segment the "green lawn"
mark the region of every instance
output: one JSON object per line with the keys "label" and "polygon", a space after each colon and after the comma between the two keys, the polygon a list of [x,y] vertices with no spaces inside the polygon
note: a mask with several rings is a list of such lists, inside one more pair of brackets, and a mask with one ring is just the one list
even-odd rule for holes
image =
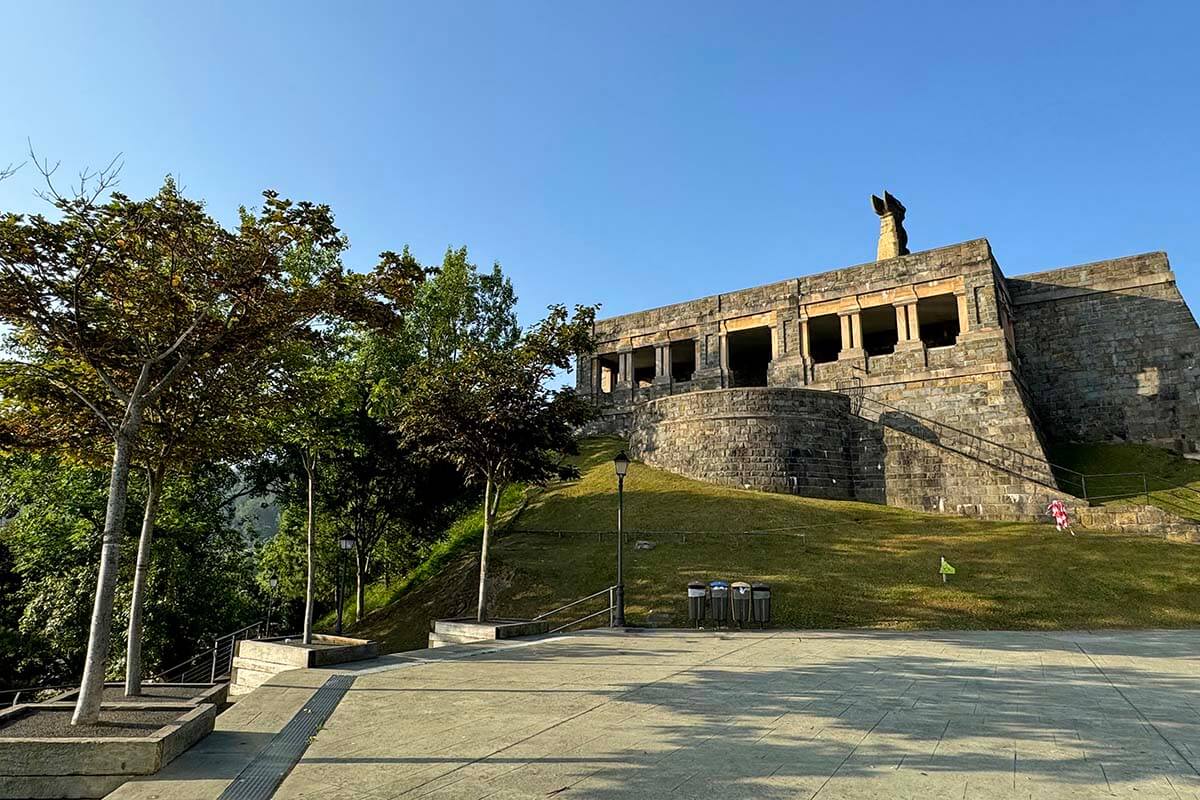
{"label": "green lawn", "polygon": [[[1086,475],[1087,496],[1098,503],[1142,503],[1148,500],[1151,504],[1186,518],[1200,520],[1200,461],[1188,460],[1168,450],[1147,445],[1129,444],[1062,444],[1050,446],[1049,456],[1052,463]],[[1083,495],[1083,480],[1078,476],[1066,474],[1063,488],[1079,496]]]}
{"label": "green lawn", "polygon": [[[1049,524],[993,523],[919,514],[870,504],[818,500],[715,487],[633,463],[626,481],[626,573],[628,622],[640,625],[651,611],[667,612],[679,626],[685,623],[685,588],[690,579],[766,581],[773,587],[776,625],[789,627],[866,627],[908,629],[984,628],[1043,629],[1200,626],[1200,547],[1152,538],[1090,533],[1063,536]],[[616,483],[610,459],[622,443],[614,439],[592,439],[583,443],[582,478],[535,494],[493,547],[497,615],[532,616],[607,586],[614,577]],[[463,537],[443,558],[444,569],[432,580],[419,581],[353,629],[381,639],[392,650],[421,646],[430,618],[470,611],[473,603],[476,538]],[[941,555],[958,569],[944,586],[937,572]],[[634,549],[638,539],[655,543],[653,550]]]}

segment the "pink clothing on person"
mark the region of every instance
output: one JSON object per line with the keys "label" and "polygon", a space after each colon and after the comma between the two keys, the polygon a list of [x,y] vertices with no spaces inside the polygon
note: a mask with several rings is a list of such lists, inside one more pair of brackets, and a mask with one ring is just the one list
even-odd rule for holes
{"label": "pink clothing on person", "polygon": [[1061,531],[1070,527],[1070,521],[1067,509],[1064,503],[1060,500],[1055,500],[1051,501],[1047,508],[1047,513],[1051,515],[1055,521],[1057,530]]}

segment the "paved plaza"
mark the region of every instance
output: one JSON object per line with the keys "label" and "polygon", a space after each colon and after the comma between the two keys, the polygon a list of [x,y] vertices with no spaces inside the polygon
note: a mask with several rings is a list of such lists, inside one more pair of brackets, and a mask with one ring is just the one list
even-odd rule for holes
{"label": "paved plaza", "polygon": [[617,632],[596,631],[493,646],[461,646],[390,656],[344,669],[294,671],[281,675],[222,714],[212,735],[150,780],[125,785],[111,797],[131,800],[217,798],[333,673],[354,674],[353,684],[274,796],[312,800],[407,798],[901,798],[1200,798],[1200,632],[1015,633],[1011,632]]}

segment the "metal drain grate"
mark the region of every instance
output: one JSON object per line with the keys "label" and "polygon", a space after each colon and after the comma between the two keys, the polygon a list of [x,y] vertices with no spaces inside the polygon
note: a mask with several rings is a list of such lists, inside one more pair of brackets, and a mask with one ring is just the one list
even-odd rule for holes
{"label": "metal drain grate", "polygon": [[333,675],[327,680],[273,739],[238,775],[232,783],[219,795],[219,800],[268,800],[297,763],[308,747],[310,740],[329,718],[355,680],[355,675]]}

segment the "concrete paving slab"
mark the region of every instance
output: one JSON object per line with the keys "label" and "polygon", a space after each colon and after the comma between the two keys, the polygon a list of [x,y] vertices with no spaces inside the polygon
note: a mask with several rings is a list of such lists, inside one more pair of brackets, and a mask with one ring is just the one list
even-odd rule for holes
{"label": "concrete paving slab", "polygon": [[277,793],[280,798],[628,798],[965,798],[1167,797],[1200,799],[1200,639],[1198,631],[1104,632],[706,632],[662,630],[638,633],[598,631],[489,645],[458,645],[362,662],[344,670],[305,670],[281,675],[219,717],[215,734],[153,779],[127,785],[113,795],[121,800],[214,797],[332,671],[354,672],[358,679]]}

